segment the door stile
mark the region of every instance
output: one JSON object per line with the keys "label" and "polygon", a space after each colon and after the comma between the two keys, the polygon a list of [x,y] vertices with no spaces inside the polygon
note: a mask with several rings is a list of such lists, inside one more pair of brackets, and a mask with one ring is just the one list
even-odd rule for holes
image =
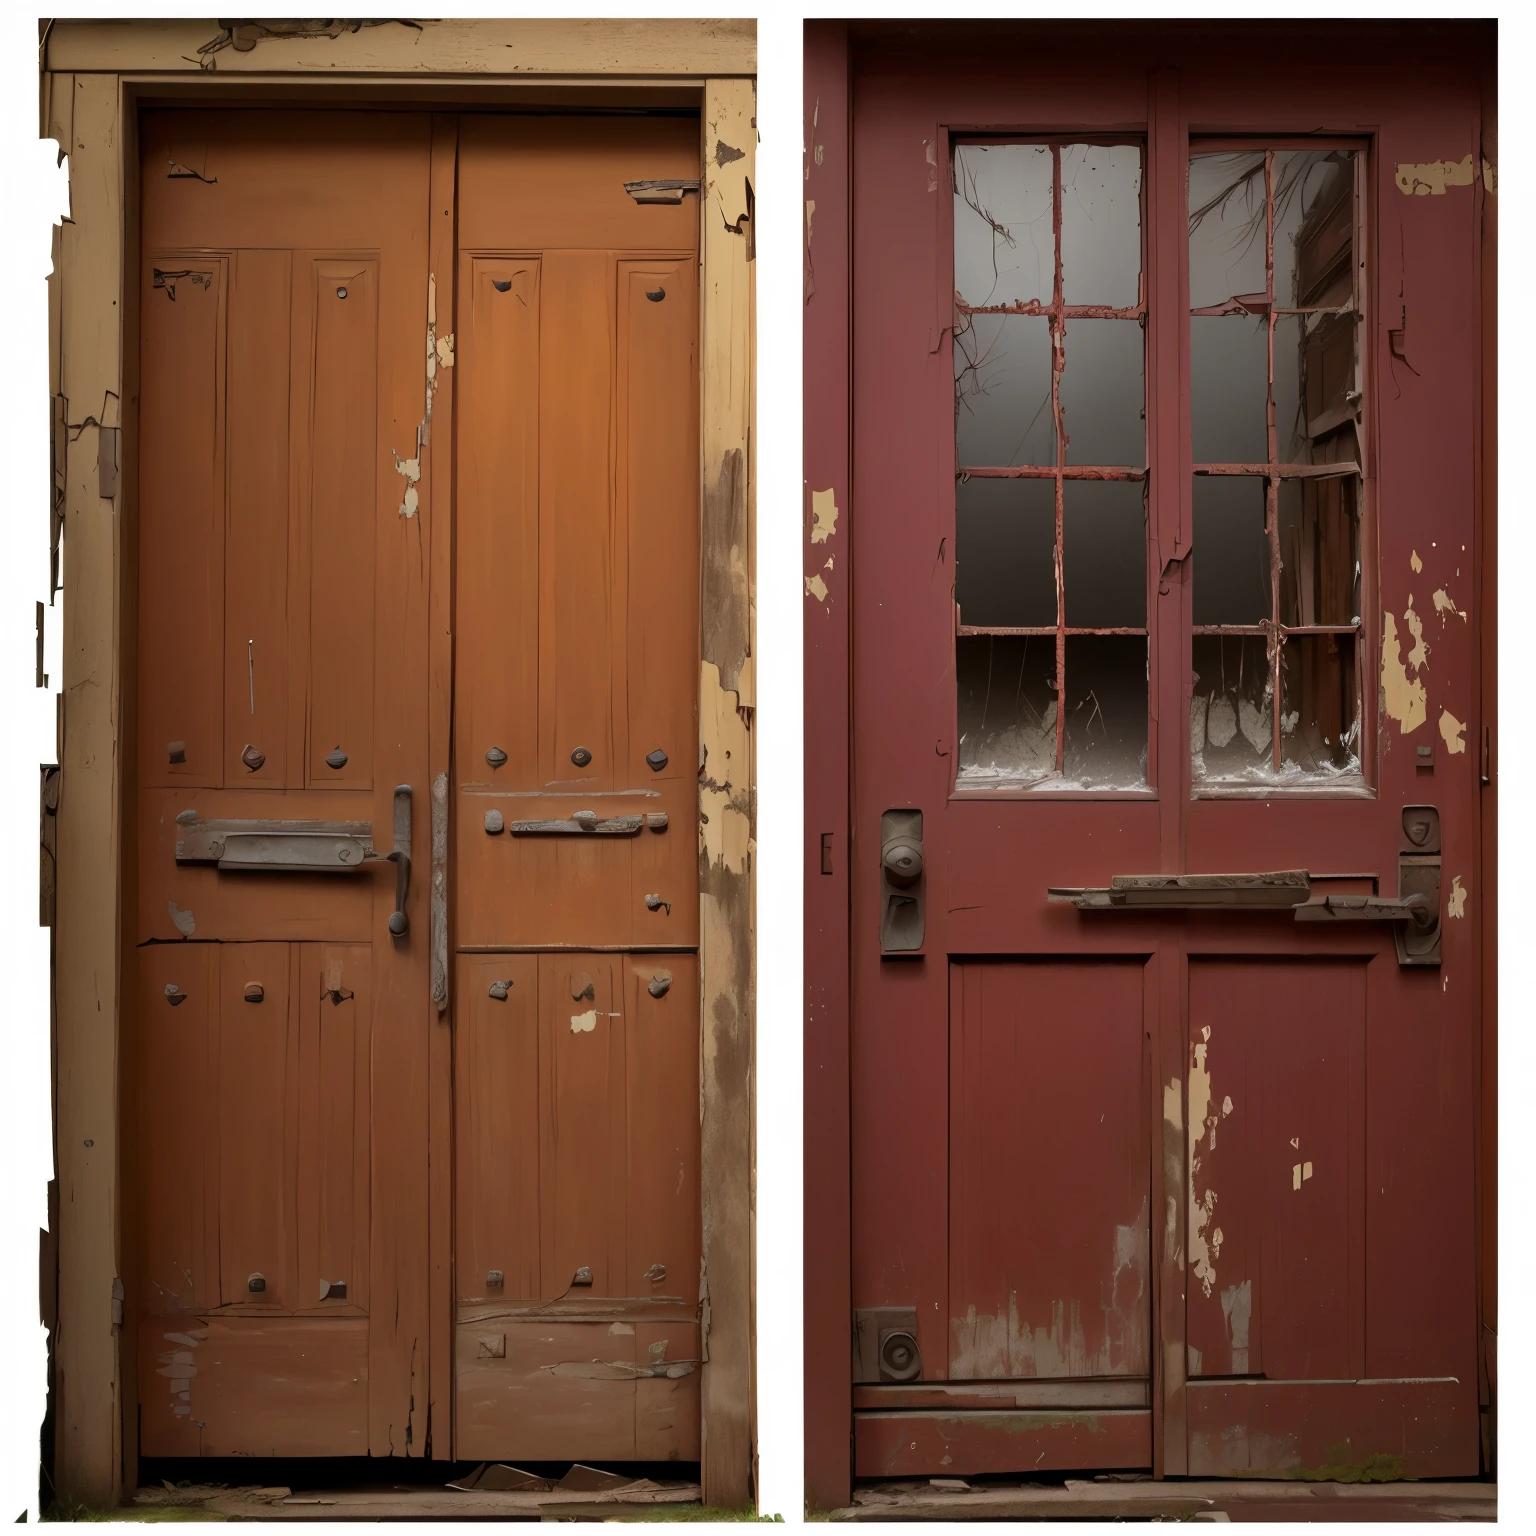
{"label": "door stile", "polygon": [[[1149,598],[1152,693],[1148,736],[1159,788],[1160,862],[1163,873],[1184,873],[1189,790],[1188,732],[1180,729],[1191,688],[1185,643],[1189,604],[1190,502],[1187,423],[1183,384],[1187,366],[1185,330],[1184,190],[1187,135],[1180,115],[1178,71],[1165,68],[1148,72],[1147,197],[1147,422],[1149,461]],[[1157,1061],[1151,1122],[1162,1127],[1161,1150],[1151,1182],[1161,1193],[1153,1214],[1154,1231],[1161,1231],[1155,1277],[1156,1346],[1153,1350],[1153,1475],[1178,1476],[1187,1472],[1185,1270],[1187,1146],[1185,1120],[1187,957],[1172,925],[1159,925],[1161,937],[1149,965],[1157,995]]]}
{"label": "door stile", "polygon": [[425,813],[430,830],[429,903],[429,965],[432,995],[426,1004],[428,1047],[428,1311],[426,1455],[441,1461],[453,1455],[453,1329],[454,1323],[452,1002],[450,990],[449,834],[453,675],[454,371],[458,116],[434,113],[432,123],[428,229],[427,387],[430,401],[424,472],[428,575],[428,758]]}

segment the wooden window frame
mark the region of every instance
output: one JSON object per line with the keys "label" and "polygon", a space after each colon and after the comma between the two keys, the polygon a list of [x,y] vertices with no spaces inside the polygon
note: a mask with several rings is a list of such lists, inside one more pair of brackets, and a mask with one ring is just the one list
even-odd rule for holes
{"label": "wooden window frame", "polygon": [[[55,483],[68,547],[63,569],[64,672],[58,710],[57,908],[54,934],[56,1234],[58,1297],[53,1345],[54,1481],[60,1497],[89,1508],[115,1506],[137,1479],[133,1234],[124,1123],[132,1125],[132,1021],[124,1018],[123,960],[133,949],[124,890],[134,853],[123,766],[132,760],[136,545],[133,476],[136,376],[138,113],[146,103],[389,105],[445,114],[473,106],[690,101],[701,108],[701,216],[701,810],[701,1131],[706,1359],[702,1372],[702,1487],[706,1503],[740,1507],[751,1500],[756,1438],[753,1351],[755,772],[753,661],[755,650],[755,322],[751,192],[755,169],[755,22],[679,20],[619,22],[572,19],[388,23],[330,37],[263,37],[247,49],[204,20],[46,22],[41,51],[41,136],[55,139],[69,162],[71,218],[56,230],[50,293],[50,388],[56,420]],[[434,1031],[428,1318],[440,1345],[427,1359],[428,1412],[445,1413],[452,1391],[451,1137],[447,1027]],[[450,518],[433,522],[429,750],[432,775],[447,769],[451,691]],[[430,235],[440,305],[454,269],[450,228]],[[452,139],[434,129],[432,178],[453,184]],[[428,496],[449,497],[449,454],[423,477]],[[628,29],[623,50],[614,49],[614,27]],[[430,1455],[451,1455],[441,1433]],[[505,73],[513,48],[520,72]]]}

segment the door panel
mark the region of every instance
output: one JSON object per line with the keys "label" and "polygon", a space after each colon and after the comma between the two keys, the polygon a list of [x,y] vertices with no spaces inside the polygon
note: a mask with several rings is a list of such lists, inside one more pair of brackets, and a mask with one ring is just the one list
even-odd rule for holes
{"label": "door panel", "polygon": [[1150,1272],[1143,966],[1133,962],[965,963],[951,969],[950,1335],[947,1361],[950,1380],[1143,1376],[1149,1373]]}
{"label": "door panel", "polygon": [[1189,1377],[1253,1376],[1281,1380],[1353,1380],[1366,1374],[1362,1231],[1365,1225],[1365,967],[1364,963],[1195,959],[1190,963],[1189,1006],[1193,1066],[1189,1081],[1191,1168],[1188,1331]]}
{"label": "door panel", "polygon": [[[1429,609],[1425,593],[1468,591],[1475,567],[1478,199],[1405,196],[1396,167],[1477,150],[1478,98],[1473,75],[1448,69],[1422,102],[1390,82],[1340,81],[1304,63],[1254,84],[1226,39],[1177,32],[1179,68],[1150,72],[1139,49],[1093,50],[1090,85],[1067,65],[1088,37],[1062,32],[1024,72],[992,66],[958,35],[860,39],[853,63],[851,560],[851,1238],[855,1329],[916,1328],[923,1369],[911,1382],[854,1348],[856,1472],[871,1476],[949,1474],[958,1446],[971,1472],[1028,1473],[1036,1464],[1347,1477],[1377,1455],[1450,1476],[1477,1472],[1473,1211],[1474,935],[1452,890],[1474,890],[1476,749],[1475,606]],[[1400,965],[1393,924],[1276,910],[1137,908],[1112,881],[1307,870],[1312,903],[1406,895],[1405,808],[1440,811],[1439,963]],[[1088,1411],[1070,1374],[1150,1374],[1146,1436],[1028,1439],[1027,1408]],[[1037,1365],[1044,1342],[1061,1394],[1052,1404],[911,1397],[918,1386],[967,1376],[995,1390]],[[1116,1235],[1124,1227],[1145,1242],[1140,1339],[1112,1344]],[[922,938],[903,951],[881,940],[886,901],[898,887],[922,902]],[[1421,355],[1407,372],[1401,349],[1408,291],[1443,293]],[[890,811],[922,842],[917,876],[887,863]],[[1197,155],[1248,189],[1202,198]],[[1076,1300],[1083,1345],[1057,1360],[1053,1307],[1069,1344]],[[1194,249],[1212,231],[1227,242],[1213,264]],[[1099,910],[1051,889],[1103,892]]]}
{"label": "door panel", "polygon": [[[143,1226],[140,1450],[145,1454],[421,1454],[426,1426],[419,1382],[426,1345],[426,924],[419,879],[406,899],[407,932],[392,935],[394,786],[415,791],[414,851],[426,870],[426,576],[419,554],[424,504],[404,509],[396,455],[414,456],[422,412],[429,123],[420,115],[150,112],[142,116],[137,707],[139,1178]],[[206,822],[356,823],[367,862],[335,871],[220,868]],[[208,181],[165,173],[193,142]],[[179,1122],[173,1155],[155,1105],[172,1105]]]}
{"label": "door panel", "polygon": [[458,312],[453,373],[458,427],[454,780],[456,1256],[455,1455],[503,1459],[694,1460],[699,1454],[700,1268],[698,942],[698,208],[634,202],[625,181],[698,175],[698,124],[684,120],[476,117],[460,122]]}

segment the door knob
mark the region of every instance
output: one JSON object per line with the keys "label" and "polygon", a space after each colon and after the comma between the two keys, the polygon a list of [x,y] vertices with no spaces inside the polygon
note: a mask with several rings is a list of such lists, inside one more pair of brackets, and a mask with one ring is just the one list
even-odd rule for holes
{"label": "door knob", "polygon": [[887,810],[881,819],[881,872],[882,886],[881,951],[883,955],[919,952],[923,947],[925,928],[925,893],[923,877],[923,813],[916,810]]}

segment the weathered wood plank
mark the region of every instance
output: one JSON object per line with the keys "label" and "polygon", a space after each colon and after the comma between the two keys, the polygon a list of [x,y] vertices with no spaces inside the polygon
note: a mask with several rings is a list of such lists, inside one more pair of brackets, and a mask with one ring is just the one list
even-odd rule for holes
{"label": "weathered wood plank", "polygon": [[705,174],[702,199],[702,593],[700,906],[702,1019],[703,1313],[706,1343],[702,1388],[702,1480],[707,1504],[738,1507],[749,1499],[753,1451],[752,1276],[753,1131],[751,1089],[754,1036],[753,875],[754,815],[752,547],[751,455],[754,375],[751,186],[755,157],[755,87],[750,80],[707,81],[702,125]]}
{"label": "weathered wood plank", "polygon": [[121,1442],[118,1423],[120,1313],[114,1314],[114,1286],[118,1279],[118,1059],[120,882],[103,874],[119,867],[121,831],[121,688],[117,630],[121,599],[121,495],[102,498],[98,458],[104,428],[116,434],[122,388],[122,131],[117,77],[103,74],[73,79],[71,103],[52,102],[53,121],[68,124],[71,212],[61,238],[59,392],[67,403],[65,525],[70,554],[64,568],[62,777],[57,832],[57,1148],[60,1207],[59,1333],[56,1343],[56,1482],[63,1497],[94,1506],[115,1502],[121,1487]]}
{"label": "weathered wood plank", "polygon": [[747,19],[485,19],[387,23],[332,37],[256,37],[252,48],[236,48],[217,21],[192,19],[163,20],[55,21],[48,35],[45,68],[56,71],[223,73],[280,72],[312,76],[344,72],[402,71],[419,76],[444,74],[481,75],[607,74],[685,76],[752,75],[756,62],[755,20]]}

